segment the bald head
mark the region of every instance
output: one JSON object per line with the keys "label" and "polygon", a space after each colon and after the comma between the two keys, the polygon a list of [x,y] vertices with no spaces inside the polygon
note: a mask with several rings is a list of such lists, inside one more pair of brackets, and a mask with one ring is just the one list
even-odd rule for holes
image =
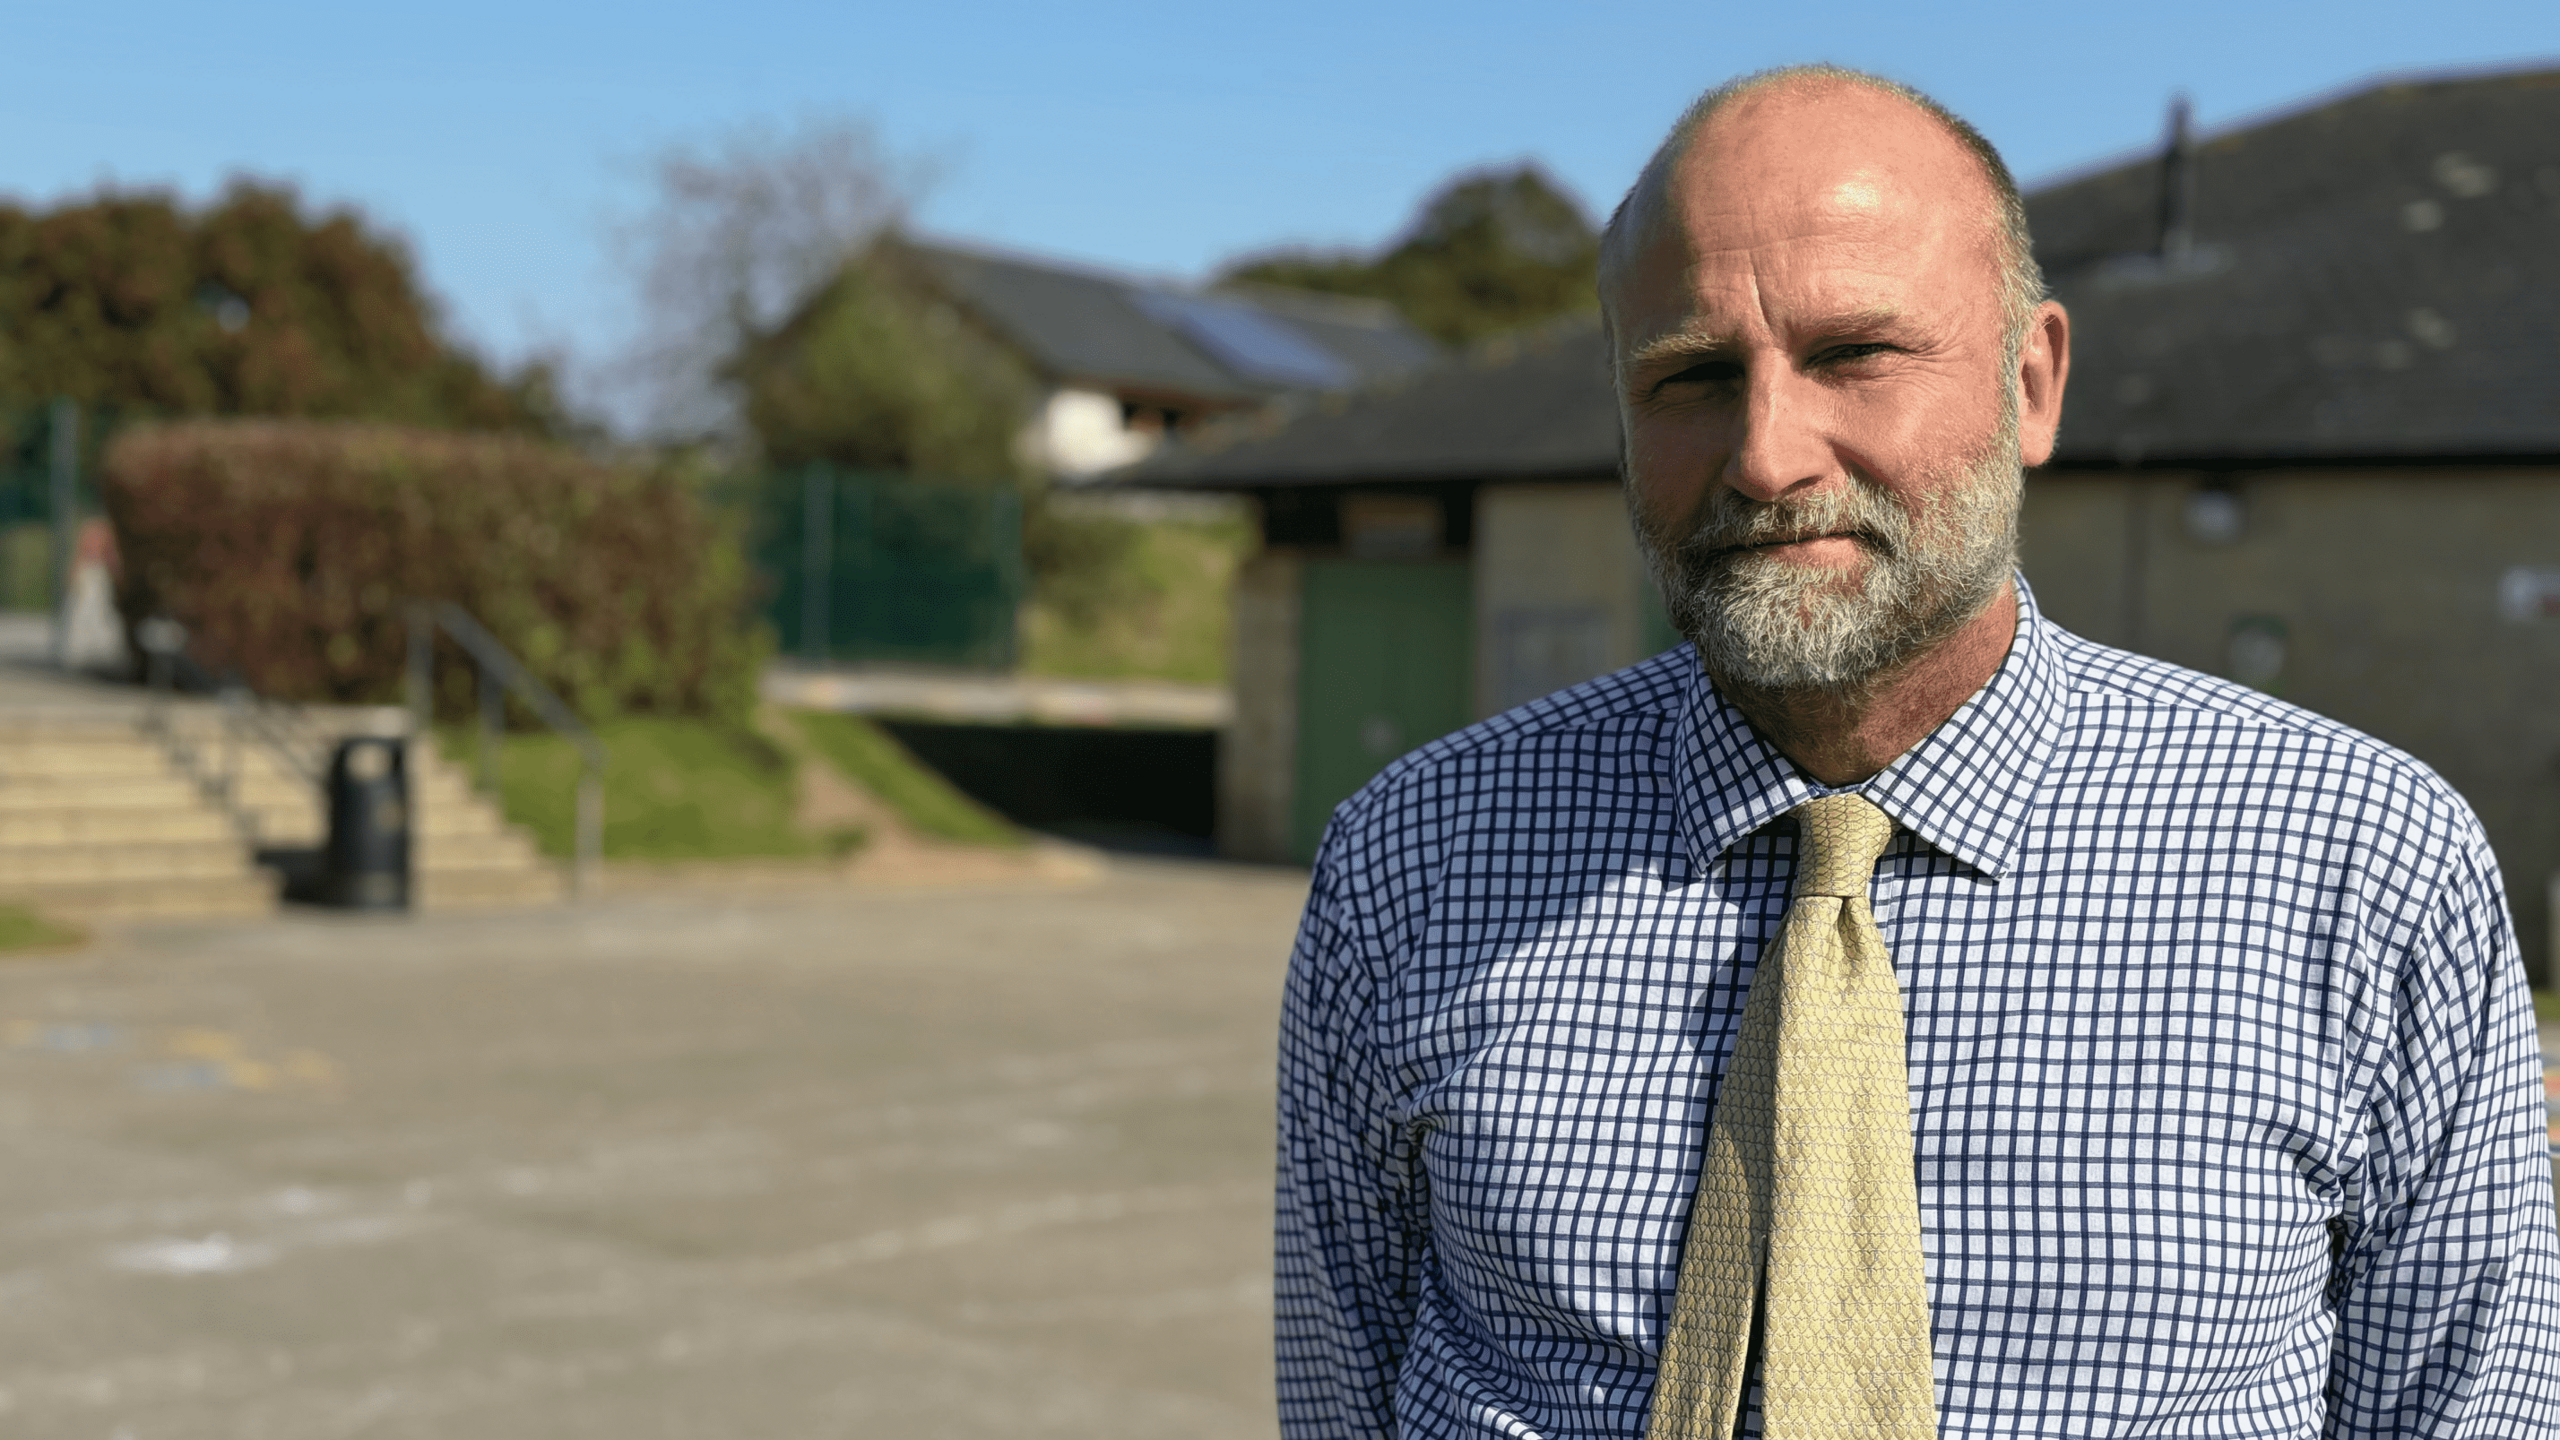
{"label": "bald head", "polygon": [[[1997,151],[1972,126],[1915,89],[1863,72],[1823,64],[1765,71],[1730,82],[1704,95],[1682,115],[1612,216],[1601,239],[1600,284],[1604,302],[1616,291],[1639,250],[1659,242],[1682,208],[1681,197],[1709,187],[1748,197],[1759,187],[1789,183],[1827,167],[1839,181],[1917,190],[1926,208],[1972,229],[1979,241],[2013,347],[2045,295],[2017,186]],[[1880,192],[1863,197],[1842,189],[1843,201],[1882,200]]]}

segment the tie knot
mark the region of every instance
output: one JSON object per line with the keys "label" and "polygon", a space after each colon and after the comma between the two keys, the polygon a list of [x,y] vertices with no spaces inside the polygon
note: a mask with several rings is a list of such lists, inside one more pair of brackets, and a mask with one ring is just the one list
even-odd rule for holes
{"label": "tie knot", "polygon": [[1791,812],[1798,823],[1797,873],[1792,896],[1819,895],[1847,898],[1867,896],[1875,864],[1892,838],[1896,826],[1890,817],[1858,794],[1840,793],[1811,800]]}

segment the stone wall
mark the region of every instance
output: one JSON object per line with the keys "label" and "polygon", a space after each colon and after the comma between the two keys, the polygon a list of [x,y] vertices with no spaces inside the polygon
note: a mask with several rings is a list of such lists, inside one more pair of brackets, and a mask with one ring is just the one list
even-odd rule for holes
{"label": "stone wall", "polygon": [[1278,862],[1290,859],[1292,803],[1296,770],[1301,564],[1295,552],[1265,550],[1245,560],[1235,576],[1233,595],[1233,716],[1223,736],[1218,761],[1218,845],[1221,853],[1239,859]]}

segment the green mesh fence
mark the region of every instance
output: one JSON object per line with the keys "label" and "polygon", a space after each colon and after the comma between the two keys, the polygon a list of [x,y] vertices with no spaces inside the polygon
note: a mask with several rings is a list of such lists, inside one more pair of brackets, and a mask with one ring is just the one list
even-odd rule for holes
{"label": "green mesh fence", "polygon": [[1015,661],[1015,618],[1023,593],[1020,496],[1008,485],[841,470],[821,465],[767,477],[759,486],[757,561],[771,588],[767,610],[788,655],[811,661],[889,661],[1004,669]]}
{"label": "green mesh fence", "polygon": [[[51,609],[56,586],[51,485],[54,410],[50,402],[0,397],[0,611],[37,611]],[[101,514],[94,482],[96,459],[117,418],[114,412],[81,407],[72,414],[81,432],[74,498],[76,516],[92,518]]]}

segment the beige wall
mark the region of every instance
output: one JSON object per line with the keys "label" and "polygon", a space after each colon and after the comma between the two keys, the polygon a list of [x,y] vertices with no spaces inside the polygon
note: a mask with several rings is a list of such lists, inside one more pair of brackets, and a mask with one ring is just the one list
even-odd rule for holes
{"label": "beige wall", "polygon": [[1631,663],[1644,655],[1640,596],[1648,594],[1620,490],[1613,482],[1485,486],[1477,492],[1474,520],[1473,573],[1475,601],[1477,713],[1484,716]]}
{"label": "beige wall", "polygon": [[[2478,811],[2498,852],[2535,975],[2554,975],[2551,880],[2560,870],[2560,619],[2514,620],[2501,614],[2500,583],[2511,567],[2549,567],[2560,580],[2560,470],[2492,472],[2323,471],[2241,478],[2235,489],[2242,524],[2231,544],[2204,543],[2191,532],[2186,511],[2202,477],[2177,473],[2042,475],[2030,479],[2023,520],[2022,563],[2048,615],[2086,636],[2234,678],[2281,634],[2282,656],[2263,688],[2405,748],[2446,776]],[[1477,493],[1473,553],[1479,713],[1493,713],[1511,690],[1568,684],[1641,658],[1641,570],[1616,486],[1597,483],[1486,486]],[[1221,848],[1241,858],[1285,857],[1296,744],[1299,568],[1294,556],[1273,552],[1246,563],[1236,587],[1236,717],[1221,752]]]}
{"label": "beige wall", "polygon": [[2500,585],[2511,567],[2560,567],[2560,470],[2303,472],[2238,478],[2239,536],[2228,544],[2201,540],[2187,513],[2202,477],[2182,474],[2038,476],[2029,482],[2022,531],[2023,568],[2049,616],[2089,637],[2237,679],[2272,659],[2267,637],[2281,635],[2281,664],[2261,688],[2401,746],[2442,773],[2478,811],[2499,854],[2529,963],[2539,978],[2551,974],[2550,878],[2560,869],[2560,618],[2519,620],[2501,614]]}
{"label": "beige wall", "polygon": [[1289,858],[1291,813],[1295,777],[1301,566],[1295,554],[1263,551],[1247,559],[1238,569],[1233,588],[1232,653],[1233,718],[1221,738],[1218,781],[1218,842],[1221,853],[1239,859],[1279,862]]}

